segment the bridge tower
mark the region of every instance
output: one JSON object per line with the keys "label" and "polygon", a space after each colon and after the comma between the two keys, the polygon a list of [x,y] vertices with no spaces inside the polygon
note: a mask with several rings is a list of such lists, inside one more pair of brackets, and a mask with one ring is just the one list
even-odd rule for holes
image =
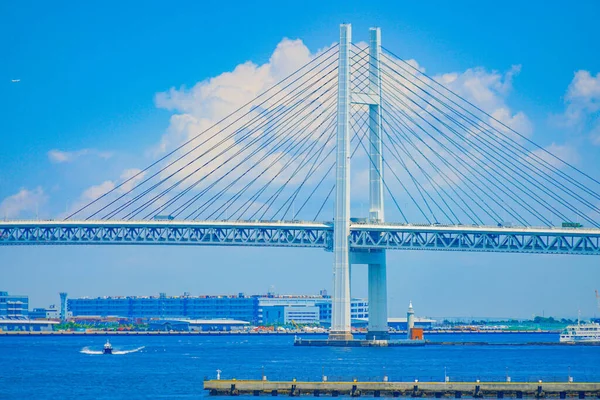
{"label": "bridge tower", "polygon": [[351,103],[369,106],[369,158],[370,162],[369,177],[369,223],[380,223],[384,221],[381,121],[381,76],[380,69],[381,33],[379,28],[370,28],[369,53],[369,85],[366,93],[352,93],[350,83],[351,76],[349,50],[351,42],[351,25],[342,24],[340,30],[338,81],[336,179],[336,198],[334,216],[334,237],[333,242],[334,262],[333,273],[334,277],[332,307],[332,322],[330,334],[330,340],[351,340],[350,311],[350,264],[368,264],[369,321],[367,339],[389,340],[387,317],[387,300],[386,257],[385,250],[351,251],[349,246],[350,224],[350,119]]}
{"label": "bridge tower", "polygon": [[334,257],[333,266],[333,286],[331,327],[329,337],[333,340],[352,340],[350,321],[350,268],[349,246],[350,224],[350,124],[351,93],[350,80],[351,71],[350,66],[351,24],[341,24],[340,30],[338,77],[337,118],[336,153],[336,191],[334,217],[333,252]]}

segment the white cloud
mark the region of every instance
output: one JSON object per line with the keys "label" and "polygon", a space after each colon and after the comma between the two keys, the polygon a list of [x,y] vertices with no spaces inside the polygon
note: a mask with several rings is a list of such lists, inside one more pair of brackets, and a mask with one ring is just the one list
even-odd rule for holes
{"label": "white cloud", "polygon": [[562,124],[570,128],[588,135],[593,145],[600,145],[600,72],[594,76],[589,71],[579,70],[575,74],[567,90],[565,97],[566,109],[561,119]]}
{"label": "white cloud", "polygon": [[120,177],[123,183],[119,188],[119,192],[124,193],[129,191],[134,188],[137,184],[143,180],[146,175],[146,172],[142,172],[142,170],[134,168],[124,170]]}
{"label": "white cloud", "polygon": [[92,186],[85,190],[82,195],[82,199],[92,201],[96,199],[114,189],[115,185],[112,181],[108,180],[98,185]]}
{"label": "white cloud", "polygon": [[75,151],[64,151],[53,149],[48,152],[48,156],[49,160],[53,163],[67,163],[72,162],[82,157],[89,156],[93,156],[98,157],[102,159],[108,159],[112,157],[112,153],[108,152],[99,151],[94,149],[83,149]]}
{"label": "white cloud", "polygon": [[41,187],[37,187],[36,189],[30,190],[23,188],[19,192],[4,199],[0,204],[0,218],[16,218],[28,213],[30,214],[37,213],[38,209],[46,203],[47,197]]}
{"label": "white cloud", "polygon": [[505,102],[512,89],[512,80],[521,70],[521,65],[513,65],[510,70],[503,74],[496,71],[489,72],[482,67],[471,68],[462,73],[455,72],[439,75],[433,78],[452,91],[484,110],[494,118],[487,121],[492,126],[516,140],[517,136],[512,133],[502,125],[502,123],[525,137],[530,137],[533,133],[533,125],[527,116],[521,111],[513,113]]}
{"label": "white cloud", "polygon": [[559,144],[553,143],[543,149],[545,150],[539,149],[535,150],[531,153],[557,168],[563,168],[565,164],[548,154],[549,153],[557,157],[564,162],[575,165],[580,162],[580,156],[577,150],[574,146],[566,144],[561,145]]}
{"label": "white cloud", "polygon": [[[490,125],[516,140],[519,140],[518,136],[504,127],[506,126],[526,137],[531,137],[533,133],[533,125],[526,115],[521,110],[513,115],[507,107],[501,107],[492,112],[491,115],[495,120],[490,120]],[[498,123],[497,121],[501,122],[502,124]]]}
{"label": "white cloud", "polygon": [[565,99],[569,104],[570,106],[589,112],[595,112],[600,110],[600,73],[597,73],[594,77],[589,71],[581,70],[575,73],[574,77],[567,90],[567,93]]}
{"label": "white cloud", "polygon": [[[115,188],[115,183],[109,179],[99,184],[91,186],[84,190],[77,200],[72,204],[70,206],[66,212],[59,217],[63,218],[66,217],[80,210],[81,208],[98,199]],[[108,202],[104,201],[100,201],[82,214],[77,213],[74,217],[74,219],[81,219],[84,217],[88,217],[94,211],[98,210]]]}

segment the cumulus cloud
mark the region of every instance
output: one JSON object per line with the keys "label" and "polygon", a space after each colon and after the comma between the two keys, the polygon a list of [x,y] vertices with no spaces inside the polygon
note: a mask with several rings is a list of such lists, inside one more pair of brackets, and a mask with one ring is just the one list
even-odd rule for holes
{"label": "cumulus cloud", "polygon": [[48,156],[49,160],[53,163],[67,163],[72,162],[82,157],[89,156],[94,156],[103,159],[108,159],[112,157],[112,153],[108,152],[99,151],[94,149],[86,149],[88,148],[74,151],[64,151],[55,149],[48,151]]}
{"label": "cumulus cloud", "polygon": [[[69,216],[78,211],[85,206],[94,201],[95,201],[115,188],[115,184],[112,180],[107,180],[99,184],[91,186],[85,189],[82,193],[73,204],[71,204],[67,211],[60,216],[63,217]],[[106,201],[98,204],[98,206],[106,205]],[[94,207],[93,210],[97,210],[101,207]],[[89,211],[86,215],[87,216],[91,214]],[[81,217],[84,215],[78,215],[76,217]]]}
{"label": "cumulus cloud", "polygon": [[137,184],[143,180],[147,173],[139,169],[135,168],[124,170],[120,177],[121,181],[123,182],[119,188],[119,192],[123,193],[127,192],[134,188]]}
{"label": "cumulus cloud", "polygon": [[115,185],[112,181],[108,180],[98,185],[91,186],[83,192],[82,197],[83,199],[92,201],[96,199],[114,189]]}
{"label": "cumulus cloud", "polygon": [[[510,70],[503,74],[497,71],[489,71],[481,67],[471,68],[461,73],[457,72],[442,74],[435,77],[436,80],[454,92],[485,111],[495,118],[486,121],[495,128],[508,134],[511,132],[501,125],[503,124],[524,136],[529,137],[533,134],[533,125],[527,116],[522,112],[513,113],[505,102],[512,89],[513,78],[521,71],[521,65],[513,65]],[[501,124],[493,119],[499,120]]]}
{"label": "cumulus cloud", "polygon": [[[560,168],[564,167],[564,163],[556,159],[556,157],[567,163],[574,165],[580,163],[580,156],[576,148],[573,145],[553,143],[543,149],[538,149],[533,151],[532,154],[545,161],[549,164],[555,167]],[[552,155],[556,156],[552,157]]]}
{"label": "cumulus cloud", "polygon": [[34,216],[34,213],[37,213],[38,209],[46,203],[47,199],[46,195],[41,187],[37,187],[35,190],[29,190],[24,188],[15,194],[7,197],[0,203],[0,217],[5,218],[14,218],[21,217],[25,215]]}
{"label": "cumulus cloud", "polygon": [[574,77],[567,89],[565,97],[566,109],[562,117],[562,123],[566,126],[588,135],[593,145],[600,145],[600,72],[594,76],[589,71],[583,70],[575,72]]}

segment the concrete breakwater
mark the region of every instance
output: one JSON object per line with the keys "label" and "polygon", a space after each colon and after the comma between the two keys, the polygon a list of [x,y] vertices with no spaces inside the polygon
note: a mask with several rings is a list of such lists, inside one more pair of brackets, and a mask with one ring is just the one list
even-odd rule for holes
{"label": "concrete breakwater", "polygon": [[358,381],[346,382],[299,382],[295,380],[289,381],[245,380],[209,380],[204,382],[204,388],[213,396],[229,396],[246,395],[259,396],[263,395],[272,396],[284,395],[289,396],[330,396],[334,397],[343,396],[358,397],[362,396],[379,397],[472,398],[574,398],[600,398],[600,383],[546,382],[406,382],[362,382]]}

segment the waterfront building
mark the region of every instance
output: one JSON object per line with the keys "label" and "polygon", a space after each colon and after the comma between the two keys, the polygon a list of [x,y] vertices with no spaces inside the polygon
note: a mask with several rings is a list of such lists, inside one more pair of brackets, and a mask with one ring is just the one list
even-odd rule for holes
{"label": "waterfront building", "polygon": [[5,291],[0,291],[0,317],[13,318],[25,318],[28,316],[29,300],[28,296],[24,295],[12,295]]}
{"label": "waterfront building", "polygon": [[[158,296],[100,297],[96,298],[68,298],[67,303],[68,310],[74,317],[91,316],[106,317],[111,316],[124,317],[131,320],[168,319],[190,319],[194,320],[227,319],[245,321],[254,325],[265,324],[273,325],[298,324],[314,324],[329,325],[331,318],[331,298],[326,294],[305,296],[289,295],[272,295],[274,294],[248,296],[241,293],[237,295],[209,296],[192,296],[187,293],[181,296],[170,296],[162,293]],[[363,299],[352,299],[351,314],[353,320],[368,318],[368,302]]]}
{"label": "waterfront building", "polygon": [[271,306],[263,306],[262,311],[261,324],[266,325],[307,324],[320,324],[320,311],[318,306],[295,306],[273,305]]}
{"label": "waterfront building", "polygon": [[139,296],[117,297],[82,298],[67,299],[67,307],[73,316],[98,316],[102,317],[113,316],[125,317],[131,319],[148,319],[157,318],[166,319],[170,318],[209,319],[232,319],[244,321],[254,324],[258,323],[258,298],[240,294],[236,296],[201,296],[193,297],[188,294],[181,296],[167,296],[164,292],[157,296]]}
{"label": "waterfront building", "polygon": [[[331,299],[324,290],[320,295],[307,295],[303,296],[291,295],[271,295],[259,298],[259,319],[262,324],[275,325],[281,325],[293,323],[300,324],[309,324],[330,325],[332,308]],[[351,299],[351,319],[355,321],[362,319],[368,318],[368,302],[364,299]]]}
{"label": "waterfront building", "polygon": [[29,312],[29,319],[35,320],[46,319],[51,319],[55,320],[60,318],[60,311],[55,305],[51,305],[47,308],[35,308]]}
{"label": "waterfront building", "polygon": [[54,326],[60,323],[57,321],[46,320],[42,321],[38,320],[31,320],[24,318],[15,318],[7,319],[9,318],[0,317],[0,331],[52,331]]}

